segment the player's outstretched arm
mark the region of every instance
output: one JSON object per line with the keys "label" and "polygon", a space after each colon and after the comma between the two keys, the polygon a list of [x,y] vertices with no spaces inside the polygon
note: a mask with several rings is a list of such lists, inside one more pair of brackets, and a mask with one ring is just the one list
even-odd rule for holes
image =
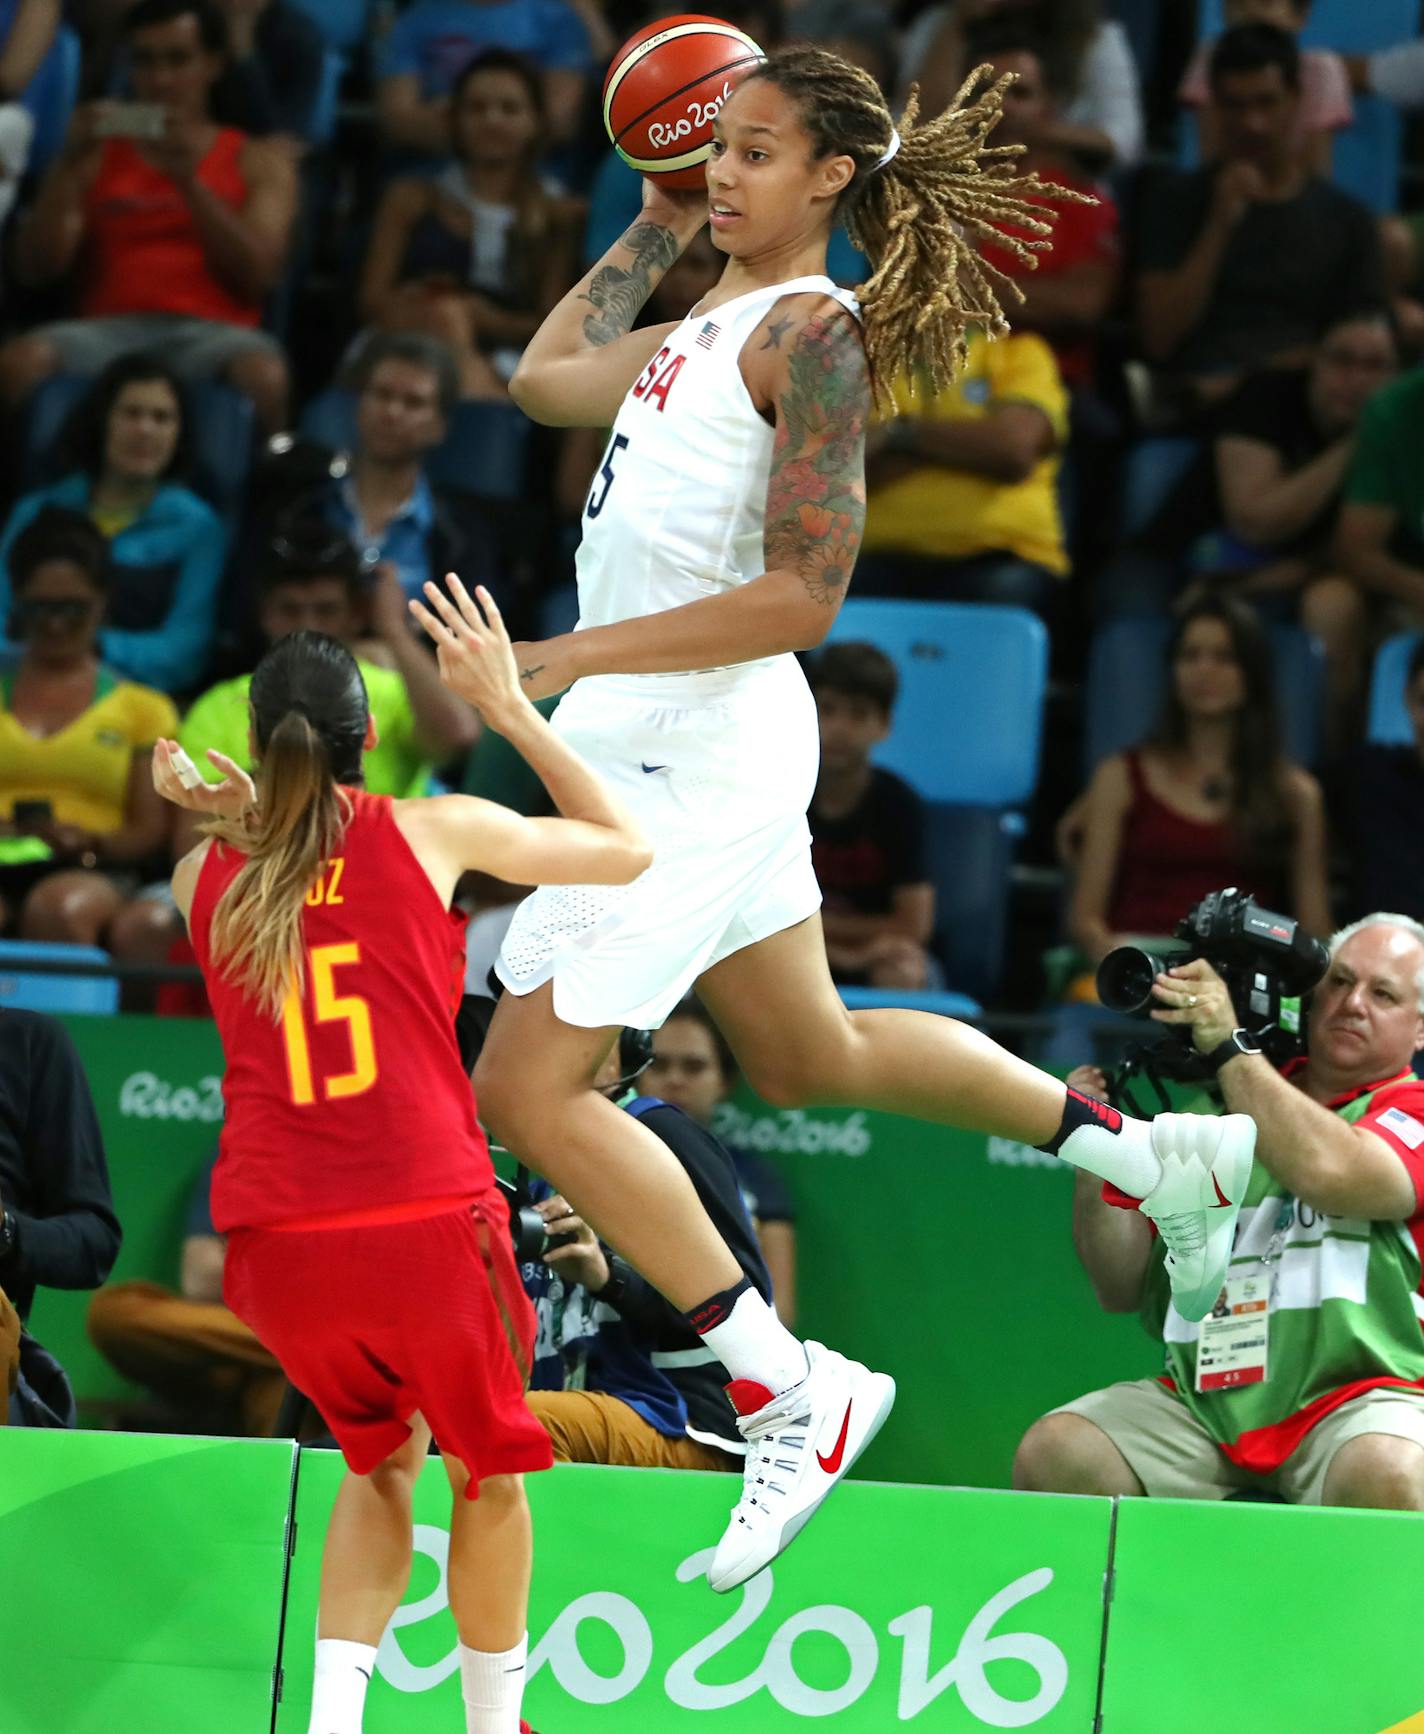
{"label": "player's outstretched arm", "polygon": [[682,672],[713,668],[814,648],[824,641],[846,594],[863,535],[866,495],[863,449],[873,398],[859,326],[852,314],[818,296],[782,302],[765,327],[768,343],[751,347],[748,389],[775,419],[775,439],[764,517],[767,572],[745,584],[684,606],[515,648],[526,692],[536,699],[590,675]]}
{"label": "player's outstretched arm", "polygon": [[517,884],[564,883],[626,883],[649,866],[653,853],[632,815],[605,784],[555,732],[524,695],[506,631],[494,600],[481,586],[472,599],[455,575],[449,574],[449,598],[431,583],[426,588],[431,607],[413,602],[412,609],[436,645],[442,680],[480,712],[486,724],[509,739],[540,777],[562,818],[527,819],[497,804],[461,795],[409,803],[420,811],[413,821],[453,871],[481,870]]}
{"label": "player's outstretched arm", "polygon": [[626,394],[675,325],[659,325],[632,333],[633,322],[662,277],[707,221],[707,193],[669,194],[645,180],[643,214],[554,308],[526,348],[509,387],[511,396],[533,420],[548,425],[606,426],[613,421]]}

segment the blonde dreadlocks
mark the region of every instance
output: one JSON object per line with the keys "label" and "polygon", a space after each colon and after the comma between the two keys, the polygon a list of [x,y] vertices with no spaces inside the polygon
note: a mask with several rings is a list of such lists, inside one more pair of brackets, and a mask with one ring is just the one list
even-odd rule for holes
{"label": "blonde dreadlocks", "polygon": [[[946,113],[918,125],[918,93],[913,88],[897,128],[879,86],[870,74],[829,52],[810,46],[794,46],[775,53],[749,76],[771,83],[796,103],[815,156],[849,155],[856,170],[837,210],[853,244],[869,258],[873,274],[860,291],[867,362],[877,398],[886,399],[896,378],[924,379],[932,395],[947,385],[965,361],[967,328],[977,324],[998,335],[1009,329],[999,298],[1004,288],[1022,302],[1018,284],[983,258],[975,242],[989,239],[1032,267],[1037,252],[1049,249],[1054,211],[1034,201],[1034,195],[1091,203],[1092,199],[1015,170],[1021,145],[989,146],[1012,73],[993,82],[986,66],[967,77]],[[890,161],[879,167],[898,130],[900,144]],[[1029,233],[1030,240],[1005,232],[1004,224]]]}

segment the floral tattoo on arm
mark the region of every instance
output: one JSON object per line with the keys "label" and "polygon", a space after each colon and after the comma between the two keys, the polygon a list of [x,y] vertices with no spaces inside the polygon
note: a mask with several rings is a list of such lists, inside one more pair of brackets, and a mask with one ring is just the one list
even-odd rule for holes
{"label": "floral tattoo on arm", "polygon": [[845,597],[863,534],[866,504],[864,465],[865,432],[872,405],[870,378],[859,326],[851,314],[839,312],[807,318],[789,345],[786,383],[777,403],[776,426],[764,532],[767,569],[796,571],[814,601],[835,608]]}
{"label": "floral tattoo on arm", "polygon": [[631,268],[606,264],[596,272],[582,297],[596,310],[584,318],[583,333],[590,346],[601,347],[628,333],[654,286],[680,254],[679,242],[671,230],[640,220],[621,237],[621,244],[635,256]]}

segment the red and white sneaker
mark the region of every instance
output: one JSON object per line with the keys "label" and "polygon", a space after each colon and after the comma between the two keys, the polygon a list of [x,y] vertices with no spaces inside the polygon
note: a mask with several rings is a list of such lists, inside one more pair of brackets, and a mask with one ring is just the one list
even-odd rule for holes
{"label": "red and white sneaker", "polygon": [[1200,1321],[1213,1308],[1227,1275],[1240,1211],[1252,1170],[1256,1123],[1247,1115],[1158,1114],[1152,1121],[1152,1146],[1162,1163],[1161,1178],[1138,1208],[1156,1224],[1166,1248],[1165,1264],[1176,1310],[1189,1321]]}
{"label": "red and white sneaker", "polygon": [[712,1589],[723,1594],[752,1578],[785,1550],[877,1435],[895,1404],[895,1381],[816,1343],[807,1342],[808,1374],[799,1384],[779,1397],[751,1381],[735,1381],[728,1387],[748,1448],[743,1489],[707,1574]]}

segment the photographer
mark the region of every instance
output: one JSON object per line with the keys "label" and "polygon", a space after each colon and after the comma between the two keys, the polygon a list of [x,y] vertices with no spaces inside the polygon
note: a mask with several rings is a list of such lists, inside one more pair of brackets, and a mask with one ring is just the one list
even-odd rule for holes
{"label": "photographer", "polygon": [[[1074,1205],[1074,1242],[1105,1311],[1137,1311],[1166,1345],[1166,1377],[1118,1383],[1054,1410],[1030,1427],[1015,1456],[1014,1485],[1031,1490],[1217,1499],[1263,1485],[1291,1502],[1424,1510],[1424,1346],[1420,1243],[1424,1230],[1424,1084],[1412,1072],[1413,1055],[1424,1045],[1424,926],[1406,917],[1376,913],[1334,935],[1326,976],[1313,993],[1308,1054],[1275,1069],[1243,1029],[1226,985],[1211,964],[1199,957],[1156,976],[1154,1019],[1183,1031],[1216,1079],[1227,1109],[1252,1115],[1258,1127],[1257,1164],[1239,1221],[1229,1276],[1213,1318],[1191,1325],[1171,1306],[1149,1224],[1125,1197],[1079,1182]],[[1069,1082],[1100,1089],[1101,1075],[1086,1067]]]}
{"label": "photographer", "polygon": [[[101,1135],[88,1084],[72,1041],[58,1020],[28,1011],[0,1010],[0,1289],[23,1324],[28,1318],[37,1288],[93,1289],[106,1279],[120,1246],[120,1228],[114,1213]],[[73,1425],[73,1397],[61,1368],[27,1333],[20,1339],[17,1387],[9,1400],[9,1422],[20,1425]],[[0,1319],[0,1343],[6,1336]]]}
{"label": "photographer", "polygon": [[[726,1392],[727,1373],[671,1304],[632,1268],[601,1245],[593,1230],[542,1182],[530,1192],[550,1240],[541,1257],[520,1267],[525,1288],[535,1305],[539,1329],[528,1406],[551,1436],[556,1460],[627,1466],[739,1471],[745,1451]],[[770,1283],[741,1195],[730,1155],[711,1133],[674,1106],[634,1092],[633,1081],[651,1060],[652,1048],[644,1032],[625,1032],[598,1074],[597,1086],[662,1138],[685,1168],[715,1225],[756,1287],[769,1299]]]}

